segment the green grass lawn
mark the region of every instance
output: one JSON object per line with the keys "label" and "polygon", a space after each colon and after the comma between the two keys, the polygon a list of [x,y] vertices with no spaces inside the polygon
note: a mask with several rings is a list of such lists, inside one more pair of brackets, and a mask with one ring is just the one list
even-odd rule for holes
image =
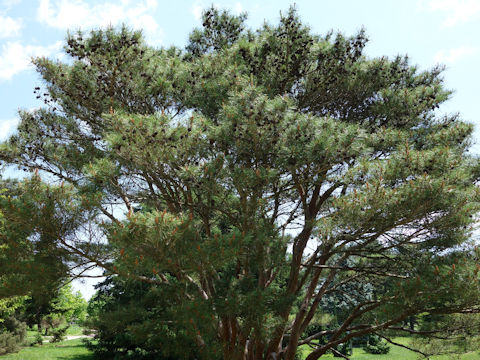
{"label": "green grass lawn", "polygon": [[1,360],[94,360],[92,353],[88,351],[80,339],[65,341],[55,344],[45,344],[41,346],[29,347],[24,348],[20,352],[3,356],[0,357]]}
{"label": "green grass lawn", "polygon": [[[94,360],[93,355],[85,347],[81,339],[76,339],[54,344],[45,344],[41,346],[29,347],[24,348],[18,353],[0,356],[0,360]],[[349,357],[353,360],[418,360],[417,354],[397,346],[391,346],[390,352],[385,355],[373,355],[366,353],[361,348],[354,348],[353,355]],[[463,354],[458,360],[480,360],[480,351]],[[447,354],[443,356],[436,356],[429,358],[432,360],[454,360],[458,359]],[[303,360],[307,356],[310,351],[306,345],[301,348]],[[396,338],[395,340],[400,343],[408,343],[408,338]],[[340,358],[335,358],[330,353],[321,358],[324,359],[342,359]]]}
{"label": "green grass lawn", "polygon": [[[418,354],[403,348],[392,345],[389,353],[385,355],[373,355],[367,353],[360,348],[353,348],[353,355],[348,357],[353,360],[415,360],[419,359]],[[480,351],[464,354],[460,357],[458,359],[463,360],[480,360]],[[429,359],[433,360],[452,360],[456,358],[451,355],[444,355],[442,356],[434,356]],[[305,345],[301,347],[302,355],[302,359],[305,359],[310,352],[310,348]],[[408,338],[396,338],[395,341],[402,344],[408,344]],[[342,359],[340,358],[334,358],[332,354],[327,354],[320,359]]]}

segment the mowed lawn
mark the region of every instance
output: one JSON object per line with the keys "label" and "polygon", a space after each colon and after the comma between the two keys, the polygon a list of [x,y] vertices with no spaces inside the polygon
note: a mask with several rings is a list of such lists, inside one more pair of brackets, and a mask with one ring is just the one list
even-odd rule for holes
{"label": "mowed lawn", "polygon": [[[93,354],[86,349],[81,339],[76,339],[62,342],[57,344],[45,344],[41,346],[31,347],[26,347],[18,353],[0,356],[0,360],[94,360]],[[356,360],[415,360],[419,359],[417,354],[400,347],[392,346],[390,352],[385,355],[374,355],[365,353],[362,349],[354,348],[353,355],[349,359]],[[448,355],[431,357],[430,360],[480,360],[480,350],[478,351],[465,354],[458,358]],[[306,357],[310,351],[308,347],[304,346],[300,349],[303,351],[302,355],[302,360]],[[334,358],[332,354],[327,354],[320,359],[342,359],[340,358]],[[398,338],[395,340],[403,344],[408,342],[408,338]]]}
{"label": "mowed lawn", "polygon": [[[385,355],[373,355],[367,353],[360,348],[353,348],[353,355],[348,357],[353,360],[418,360],[420,355],[400,347],[391,345],[391,348],[389,353]],[[464,354],[457,358],[451,355],[433,356],[428,359],[433,360],[480,360],[480,348],[479,351],[472,352]],[[306,357],[311,351],[308,346],[302,346],[302,359],[305,359]],[[402,344],[408,344],[408,338],[396,338],[395,341]],[[336,358],[331,354],[327,354],[320,359],[342,359],[340,358]]]}
{"label": "mowed lawn", "polygon": [[81,339],[75,339],[61,342],[56,344],[49,344],[47,343],[40,346],[30,347],[26,347],[17,353],[0,356],[0,360],[93,360],[94,358],[91,352],[86,349]]}

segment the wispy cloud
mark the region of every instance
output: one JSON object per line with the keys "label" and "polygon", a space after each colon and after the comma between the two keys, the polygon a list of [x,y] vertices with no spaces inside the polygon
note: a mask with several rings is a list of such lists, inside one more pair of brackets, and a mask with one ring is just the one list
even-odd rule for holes
{"label": "wispy cloud", "polygon": [[13,118],[11,119],[0,119],[0,141],[3,141],[7,139],[15,130],[16,129],[19,122],[19,118]]}
{"label": "wispy cloud", "polygon": [[11,17],[7,16],[4,16],[0,15],[0,38],[6,38],[16,36],[20,34],[20,29],[21,31],[22,24],[20,19],[15,19]]}
{"label": "wispy cloud", "polygon": [[480,0],[428,0],[428,3],[425,4],[429,11],[443,12],[446,16],[442,25],[445,27],[452,27],[460,23],[464,23],[472,20],[480,15]]}
{"label": "wispy cloud", "polygon": [[244,10],[243,4],[240,2],[236,2],[233,9],[234,9],[234,13],[239,14],[243,12]]}
{"label": "wispy cloud", "polygon": [[480,52],[480,49],[477,47],[473,47],[464,46],[446,50],[441,50],[437,52],[434,56],[434,60],[438,63],[442,63],[451,64],[459,61],[465,58],[476,54]]}
{"label": "wispy cloud", "polygon": [[61,48],[62,42],[59,41],[51,45],[46,46],[24,45],[17,41],[13,42],[8,42],[2,46],[0,54],[0,81],[10,79],[15,75],[27,69],[31,66],[31,57],[40,56],[50,56],[59,52]]}
{"label": "wispy cloud", "polygon": [[37,10],[37,20],[51,27],[64,30],[88,29],[98,27],[114,26],[124,23],[136,29],[140,29],[144,30],[148,42],[154,45],[161,44],[163,33],[158,24],[152,15],[158,6],[158,0],[154,0],[136,1],[132,2],[127,0],[104,2],[99,2],[92,5],[83,0],[40,0],[39,6]]}

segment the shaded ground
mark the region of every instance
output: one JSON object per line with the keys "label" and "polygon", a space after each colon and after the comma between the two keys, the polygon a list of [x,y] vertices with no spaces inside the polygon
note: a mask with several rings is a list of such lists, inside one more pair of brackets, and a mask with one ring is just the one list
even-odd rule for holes
{"label": "shaded ground", "polygon": [[[348,357],[352,360],[418,360],[419,358],[418,354],[397,346],[392,345],[389,353],[384,355],[374,355],[366,353],[360,348],[353,348],[353,355]],[[454,355],[433,356],[429,359],[431,360],[480,360],[480,352],[478,351],[462,354],[460,357],[454,357]],[[302,359],[305,359],[310,352],[309,346],[301,346],[302,354]],[[407,344],[409,340],[408,338],[395,338],[395,341],[403,344]],[[334,358],[332,354],[327,354],[320,359],[342,359],[340,358]]]}

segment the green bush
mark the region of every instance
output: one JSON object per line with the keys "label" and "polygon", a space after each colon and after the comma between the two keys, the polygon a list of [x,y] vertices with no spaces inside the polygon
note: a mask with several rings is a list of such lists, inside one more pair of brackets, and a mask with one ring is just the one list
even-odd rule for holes
{"label": "green bush", "polygon": [[31,342],[31,346],[38,345],[42,345],[43,343],[43,337],[40,332],[37,332],[35,336],[33,341]]}
{"label": "green bush", "polygon": [[20,347],[21,343],[18,336],[15,335],[9,332],[5,332],[0,334],[0,355],[3,355],[9,353],[18,351]]}
{"label": "green bush", "polygon": [[[199,359],[199,349],[186,332],[186,329],[182,322],[167,322],[176,304],[172,296],[159,296],[160,290],[156,287],[149,284],[136,284],[117,277],[109,277],[97,286],[97,293],[90,301],[88,309],[89,319],[84,325],[95,333],[94,341],[85,340],[87,347],[94,352],[97,357],[105,359],[146,360],[181,360]],[[215,360],[219,357],[209,356],[208,360]],[[175,284],[175,280],[170,278],[170,285]]]}
{"label": "green bush", "polygon": [[13,317],[9,317],[1,324],[0,333],[0,355],[18,351],[23,343],[26,335],[26,324],[20,321]]}
{"label": "green bush", "polygon": [[364,351],[370,354],[385,354],[389,353],[390,349],[390,346],[385,342],[381,340],[379,336],[375,335],[370,335],[368,339],[367,343],[363,348]]}
{"label": "green bush", "polygon": [[[340,355],[347,356],[351,356],[353,352],[353,348],[352,343],[353,342],[349,341],[348,342],[337,345],[337,346],[335,349],[338,353],[333,352],[334,357],[343,357]],[[337,354],[340,353],[341,355]]]}
{"label": "green bush", "polygon": [[69,327],[70,326],[65,326],[67,327],[60,328],[56,328],[51,330],[52,340],[51,338],[50,342],[53,343],[59,342],[64,340],[66,333]]}

